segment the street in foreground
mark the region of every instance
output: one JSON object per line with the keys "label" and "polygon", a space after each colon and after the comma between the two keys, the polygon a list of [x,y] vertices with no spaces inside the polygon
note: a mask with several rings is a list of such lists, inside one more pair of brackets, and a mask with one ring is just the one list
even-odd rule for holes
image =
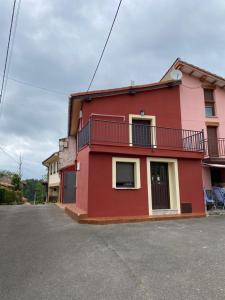
{"label": "street in foreground", "polygon": [[91,225],[79,225],[65,215],[63,211],[54,205],[32,206],[0,206],[0,300],[58,299],[62,300],[73,299],[95,300],[107,299],[225,299],[224,281],[225,275],[225,216],[178,221],[150,222],[142,223],[99,226]]}

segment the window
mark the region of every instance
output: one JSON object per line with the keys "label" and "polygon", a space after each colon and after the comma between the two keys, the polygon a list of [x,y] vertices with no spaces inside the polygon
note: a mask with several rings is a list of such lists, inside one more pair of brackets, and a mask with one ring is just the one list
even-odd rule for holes
{"label": "window", "polygon": [[140,188],[140,166],[139,159],[121,158],[113,158],[113,188],[120,189],[136,189]]}
{"label": "window", "polygon": [[205,107],[205,114],[208,118],[209,117],[215,116],[215,106],[214,97],[214,93],[213,89],[204,89],[204,93]]}
{"label": "window", "polygon": [[116,165],[116,187],[130,187],[134,188],[135,187],[134,174],[135,163],[123,162],[117,162]]}

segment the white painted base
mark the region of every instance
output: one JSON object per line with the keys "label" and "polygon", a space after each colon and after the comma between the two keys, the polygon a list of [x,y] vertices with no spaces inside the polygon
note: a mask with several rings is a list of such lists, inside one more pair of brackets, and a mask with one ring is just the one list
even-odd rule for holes
{"label": "white painted base", "polygon": [[175,209],[157,209],[152,211],[152,215],[162,215],[167,214],[165,215],[172,214],[179,214],[179,211]]}

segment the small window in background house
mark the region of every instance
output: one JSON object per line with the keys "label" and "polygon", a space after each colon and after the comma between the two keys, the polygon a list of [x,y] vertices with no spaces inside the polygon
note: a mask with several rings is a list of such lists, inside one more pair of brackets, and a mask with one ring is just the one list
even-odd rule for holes
{"label": "small window in background house", "polygon": [[50,164],[50,175],[52,175],[52,164]]}
{"label": "small window in background house", "polygon": [[204,89],[204,93],[205,107],[205,114],[208,118],[209,117],[215,116],[215,107],[214,94],[214,90],[212,89]]}
{"label": "small window in background house", "polygon": [[134,176],[135,170],[135,163],[129,162],[116,162],[116,187],[120,188],[134,188],[135,186],[135,174]]}

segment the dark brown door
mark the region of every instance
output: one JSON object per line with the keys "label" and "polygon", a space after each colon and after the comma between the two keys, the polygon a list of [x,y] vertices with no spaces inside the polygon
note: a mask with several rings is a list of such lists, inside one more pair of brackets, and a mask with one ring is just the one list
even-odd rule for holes
{"label": "dark brown door", "polygon": [[218,144],[217,131],[217,127],[213,126],[207,126],[208,145],[208,153],[210,157],[218,157]]}
{"label": "dark brown door", "polygon": [[150,163],[151,171],[151,179],[152,199],[152,209],[169,209],[170,207],[169,187],[168,168],[168,164],[166,163],[152,162]]}
{"label": "dark brown door", "polygon": [[64,174],[64,197],[63,202],[66,203],[75,203],[76,201],[76,195],[75,184],[76,180],[75,173],[74,171],[66,171]]}
{"label": "dark brown door", "polygon": [[150,147],[151,145],[151,133],[152,127],[150,127],[152,121],[148,120],[137,119],[132,121],[132,144],[135,146]]}

